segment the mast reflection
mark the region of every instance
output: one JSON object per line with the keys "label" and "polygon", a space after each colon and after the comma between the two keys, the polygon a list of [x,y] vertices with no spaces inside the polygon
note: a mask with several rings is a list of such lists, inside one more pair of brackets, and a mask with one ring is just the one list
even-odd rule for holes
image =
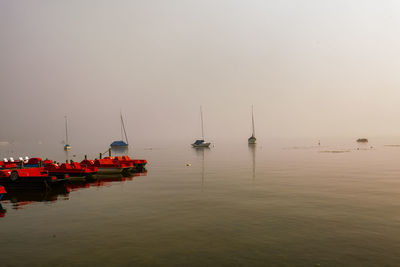
{"label": "mast reflection", "polygon": [[201,158],[201,191],[205,190],[204,189],[205,177],[205,157],[206,151],[210,151],[210,148],[208,147],[195,147],[197,148],[193,148],[197,156]]}
{"label": "mast reflection", "polygon": [[254,144],[249,144],[248,146],[251,157],[252,163],[252,180],[255,181],[256,175],[256,145]]}

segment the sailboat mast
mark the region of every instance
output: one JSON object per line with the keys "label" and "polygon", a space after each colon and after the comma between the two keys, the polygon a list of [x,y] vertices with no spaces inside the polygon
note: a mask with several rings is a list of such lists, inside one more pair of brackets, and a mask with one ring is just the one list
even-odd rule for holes
{"label": "sailboat mast", "polygon": [[67,120],[67,116],[65,116],[65,122],[66,136],[66,144],[69,144],[68,139],[68,133]]}
{"label": "sailboat mast", "polygon": [[122,115],[122,113],[120,113],[121,121],[121,123],[125,137],[127,145],[128,144],[129,144],[127,136],[125,127]]}
{"label": "sailboat mast", "polygon": [[252,136],[255,136],[255,132],[254,119],[253,104],[252,106]]}
{"label": "sailboat mast", "polygon": [[204,130],[203,121],[202,106],[200,106],[200,112],[201,118],[201,122],[202,136],[202,140],[206,140],[204,138]]}
{"label": "sailboat mast", "polygon": [[120,112],[121,124],[120,130],[121,132],[121,140],[123,140],[123,124],[122,119],[122,115]]}

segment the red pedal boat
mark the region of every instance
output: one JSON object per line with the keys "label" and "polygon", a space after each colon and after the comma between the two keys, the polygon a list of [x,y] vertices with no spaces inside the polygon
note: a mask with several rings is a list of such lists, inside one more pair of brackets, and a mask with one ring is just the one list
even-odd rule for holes
{"label": "red pedal boat", "polygon": [[132,159],[128,156],[117,156],[115,157],[105,157],[105,159],[109,159],[117,161],[121,163],[130,164],[134,165],[133,166],[133,170],[139,170],[144,168],[147,163],[147,160],[141,159],[143,160],[137,159]]}
{"label": "red pedal boat", "polygon": [[97,167],[98,169],[98,174],[106,174],[117,173],[128,172],[131,168],[132,170],[133,164],[131,163],[122,163],[116,160],[114,160],[109,158],[107,159],[86,160],[84,160],[80,163],[82,166],[89,167]]}
{"label": "red pedal boat", "polygon": [[42,182],[54,183],[66,181],[70,177],[66,174],[62,174],[50,176],[47,171],[45,171],[43,167],[37,168],[15,169],[10,169],[0,170],[0,184],[12,184],[16,185],[22,184]]}
{"label": "red pedal boat", "polygon": [[54,161],[46,159],[46,160],[43,161],[41,158],[30,158],[30,159],[26,161],[17,160],[10,162],[12,161],[0,161],[0,169],[6,169],[25,168],[31,168],[42,167],[46,164],[52,163]]}
{"label": "red pedal boat", "polygon": [[0,170],[3,169],[8,169],[17,168],[17,164],[13,162],[8,162],[0,161]]}
{"label": "red pedal boat", "polygon": [[64,163],[59,166],[59,165],[52,163],[50,163],[45,165],[44,170],[48,172],[50,176],[51,175],[60,175],[65,174],[69,175],[70,178],[78,178],[93,179],[93,176],[98,172],[98,168],[94,166],[81,165],[81,164],[77,162],[73,162],[69,164],[68,163]]}

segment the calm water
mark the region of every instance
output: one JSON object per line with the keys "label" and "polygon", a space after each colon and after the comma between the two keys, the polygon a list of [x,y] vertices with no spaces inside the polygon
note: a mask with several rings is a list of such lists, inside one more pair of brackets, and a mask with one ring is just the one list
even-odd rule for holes
{"label": "calm water", "polygon": [[[129,178],[107,177],[91,183],[74,183],[55,188],[51,191],[33,190],[28,193],[13,190],[1,203],[7,213],[0,219],[2,266],[78,265],[193,266],[339,266],[397,266],[400,261],[400,147],[387,145],[400,144],[400,140],[380,140],[368,145],[358,145],[348,140],[312,146],[310,141],[303,141],[260,144],[253,148],[243,144],[220,144],[207,150],[198,150],[182,145],[136,149],[133,155],[149,160],[148,173]],[[17,152],[1,149],[0,154]],[[62,160],[62,153],[53,156]]]}

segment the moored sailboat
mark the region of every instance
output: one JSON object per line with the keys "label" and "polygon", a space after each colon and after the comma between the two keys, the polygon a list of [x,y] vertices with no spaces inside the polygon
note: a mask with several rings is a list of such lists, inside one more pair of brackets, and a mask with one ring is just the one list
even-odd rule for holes
{"label": "moored sailboat", "polygon": [[201,147],[209,147],[211,143],[209,142],[205,142],[204,133],[203,116],[202,111],[202,107],[200,106],[201,125],[202,133],[202,139],[200,139],[196,140],[192,145],[191,143],[192,147],[198,148]]}
{"label": "moored sailboat", "polygon": [[255,136],[255,129],[254,122],[254,118],[253,105],[252,108],[252,133],[251,137],[248,138],[248,144],[256,144],[257,142],[257,140]]}
{"label": "moored sailboat", "polygon": [[68,141],[68,127],[67,120],[67,116],[65,116],[65,121],[66,137],[66,142],[64,146],[64,150],[66,151],[70,151],[72,147],[71,146]]}
{"label": "moored sailboat", "polygon": [[[122,148],[127,148],[129,146],[129,142],[128,141],[125,127],[122,115],[122,113],[120,113],[121,127],[121,140],[115,141],[111,143],[110,147],[113,148],[117,148],[115,149]],[[126,142],[122,139],[124,139],[124,135],[125,137]]]}

